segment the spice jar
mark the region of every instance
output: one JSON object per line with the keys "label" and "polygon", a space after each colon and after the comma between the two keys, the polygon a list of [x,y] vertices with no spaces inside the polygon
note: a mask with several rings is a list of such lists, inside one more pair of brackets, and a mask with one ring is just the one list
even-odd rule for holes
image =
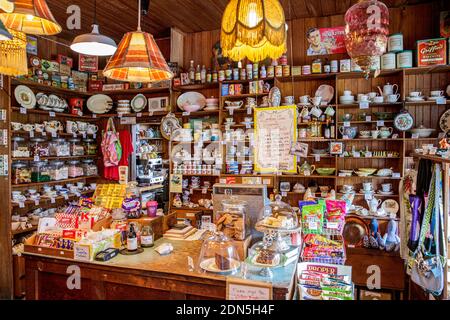
{"label": "spice jar", "polygon": [[27,163],[21,162],[15,162],[11,164],[12,170],[12,183],[14,184],[18,184],[31,183],[31,171]]}
{"label": "spice jar", "polygon": [[20,157],[30,157],[30,151],[24,137],[23,137],[16,136],[11,138],[12,142],[12,156],[13,158]]}
{"label": "spice jar", "polygon": [[68,164],[69,178],[74,178],[82,176],[84,174],[82,166],[81,166],[79,161],[75,160],[70,160],[72,161],[68,161]]}
{"label": "spice jar", "polygon": [[84,176],[94,176],[98,175],[98,170],[97,166],[94,162],[94,161],[90,159],[87,159],[82,161],[83,173]]}
{"label": "spice jar", "polygon": [[88,138],[83,140],[84,150],[85,155],[96,155],[97,153],[97,144],[96,144],[94,139]]}
{"label": "spice jar", "polygon": [[84,146],[81,144],[80,139],[71,139],[69,140],[70,144],[70,152],[72,156],[83,156],[84,154]]}
{"label": "spice jar", "polygon": [[39,161],[41,162],[35,162],[32,164],[31,173],[31,182],[47,182],[51,181],[51,179],[49,171],[49,167],[48,162],[44,161]]}
{"label": "spice jar", "polygon": [[47,141],[43,138],[34,138],[30,140],[31,148],[31,156],[48,157],[49,155],[49,150]]}
{"label": "spice jar", "polygon": [[53,138],[53,140],[49,142],[49,152],[50,156],[60,156],[64,157],[66,156],[70,156],[70,144],[63,138]]}
{"label": "spice jar", "polygon": [[49,168],[49,172],[51,180],[57,181],[61,180],[65,180],[69,178],[69,170],[68,166],[64,162],[59,160],[55,160],[55,161],[50,162]]}

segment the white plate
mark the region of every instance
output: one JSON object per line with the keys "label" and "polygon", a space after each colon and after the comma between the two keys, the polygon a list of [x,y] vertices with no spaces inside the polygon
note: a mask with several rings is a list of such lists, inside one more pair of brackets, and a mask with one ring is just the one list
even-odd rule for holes
{"label": "white plate", "polygon": [[234,259],[229,259],[230,261],[230,269],[223,270],[218,268],[215,262],[215,258],[204,259],[200,264],[200,266],[203,270],[214,273],[227,273],[232,272],[238,270],[240,266],[240,262]]}
{"label": "white plate", "polygon": [[131,104],[131,108],[136,112],[140,112],[145,109],[145,108],[147,105],[147,98],[142,94],[138,94],[132,99]]}
{"label": "white plate", "polygon": [[382,203],[381,207],[384,211],[390,215],[396,215],[399,210],[399,205],[397,201],[392,199],[387,199]]}
{"label": "white plate", "polygon": [[444,132],[446,132],[450,130],[450,109],[446,111],[445,111],[440,118],[439,123],[440,129]]}
{"label": "white plate", "polygon": [[332,86],[328,85],[320,85],[315,94],[315,96],[319,96],[322,97],[322,102],[325,102],[330,103],[332,100],[334,96],[334,89]]}
{"label": "white plate", "polygon": [[112,105],[113,101],[109,96],[102,94],[96,94],[88,99],[87,103],[87,107],[92,113],[101,114],[105,113],[112,108],[110,106],[111,103]]}
{"label": "white plate", "polygon": [[168,113],[161,121],[160,129],[161,133],[161,134],[165,139],[170,140],[170,138],[173,132],[177,129],[181,128],[181,126],[178,119],[177,119],[173,113]]}
{"label": "white plate", "polygon": [[36,97],[32,90],[28,87],[23,85],[18,85],[20,86],[17,86],[14,92],[15,97],[18,103],[23,107],[27,109],[33,109],[36,104]]}
{"label": "white plate", "polygon": [[177,104],[180,109],[184,111],[184,106],[189,105],[198,105],[201,107],[200,110],[204,108],[206,104],[206,100],[205,96],[197,92],[186,92],[179,96],[177,100]]}
{"label": "white plate", "polygon": [[279,265],[281,261],[280,256],[281,255],[277,255],[272,263],[273,264],[263,264],[256,262],[258,255],[259,254],[255,254],[253,258],[252,257],[251,262],[254,266],[267,267],[275,267]]}

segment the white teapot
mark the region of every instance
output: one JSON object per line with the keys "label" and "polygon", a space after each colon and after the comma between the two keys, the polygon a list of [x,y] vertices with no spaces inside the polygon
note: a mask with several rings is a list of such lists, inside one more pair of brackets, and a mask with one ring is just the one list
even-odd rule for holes
{"label": "white teapot", "polygon": [[386,97],[390,95],[397,94],[398,90],[398,86],[399,85],[395,84],[392,85],[388,83],[382,87],[384,88],[382,90],[379,86],[377,87],[379,91],[381,96],[385,96]]}
{"label": "white teapot", "polygon": [[366,200],[368,206],[371,213],[376,213],[382,201],[381,200],[381,199],[372,198],[371,200]]}

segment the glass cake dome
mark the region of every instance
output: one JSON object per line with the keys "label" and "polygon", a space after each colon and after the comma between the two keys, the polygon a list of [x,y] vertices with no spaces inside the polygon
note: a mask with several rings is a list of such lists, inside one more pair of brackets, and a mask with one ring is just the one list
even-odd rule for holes
{"label": "glass cake dome", "polygon": [[279,230],[292,230],[298,228],[298,219],[292,207],[288,204],[282,201],[281,200],[281,195],[276,195],[275,200],[263,208],[260,215],[260,220],[258,224],[260,227]]}
{"label": "glass cake dome", "polygon": [[199,270],[202,272],[209,272],[219,274],[236,274],[239,270],[241,264],[241,260],[236,248],[231,240],[221,232],[216,232],[211,236],[204,240],[202,246],[198,262],[199,264]]}

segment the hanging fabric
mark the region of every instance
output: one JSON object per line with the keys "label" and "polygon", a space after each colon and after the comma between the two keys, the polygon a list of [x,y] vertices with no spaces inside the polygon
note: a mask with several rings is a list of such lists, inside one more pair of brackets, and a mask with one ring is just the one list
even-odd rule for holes
{"label": "hanging fabric", "polygon": [[109,118],[105,132],[103,134],[101,145],[101,150],[102,148],[104,166],[107,167],[117,166],[122,156],[122,149],[118,134],[115,129],[113,119]]}

